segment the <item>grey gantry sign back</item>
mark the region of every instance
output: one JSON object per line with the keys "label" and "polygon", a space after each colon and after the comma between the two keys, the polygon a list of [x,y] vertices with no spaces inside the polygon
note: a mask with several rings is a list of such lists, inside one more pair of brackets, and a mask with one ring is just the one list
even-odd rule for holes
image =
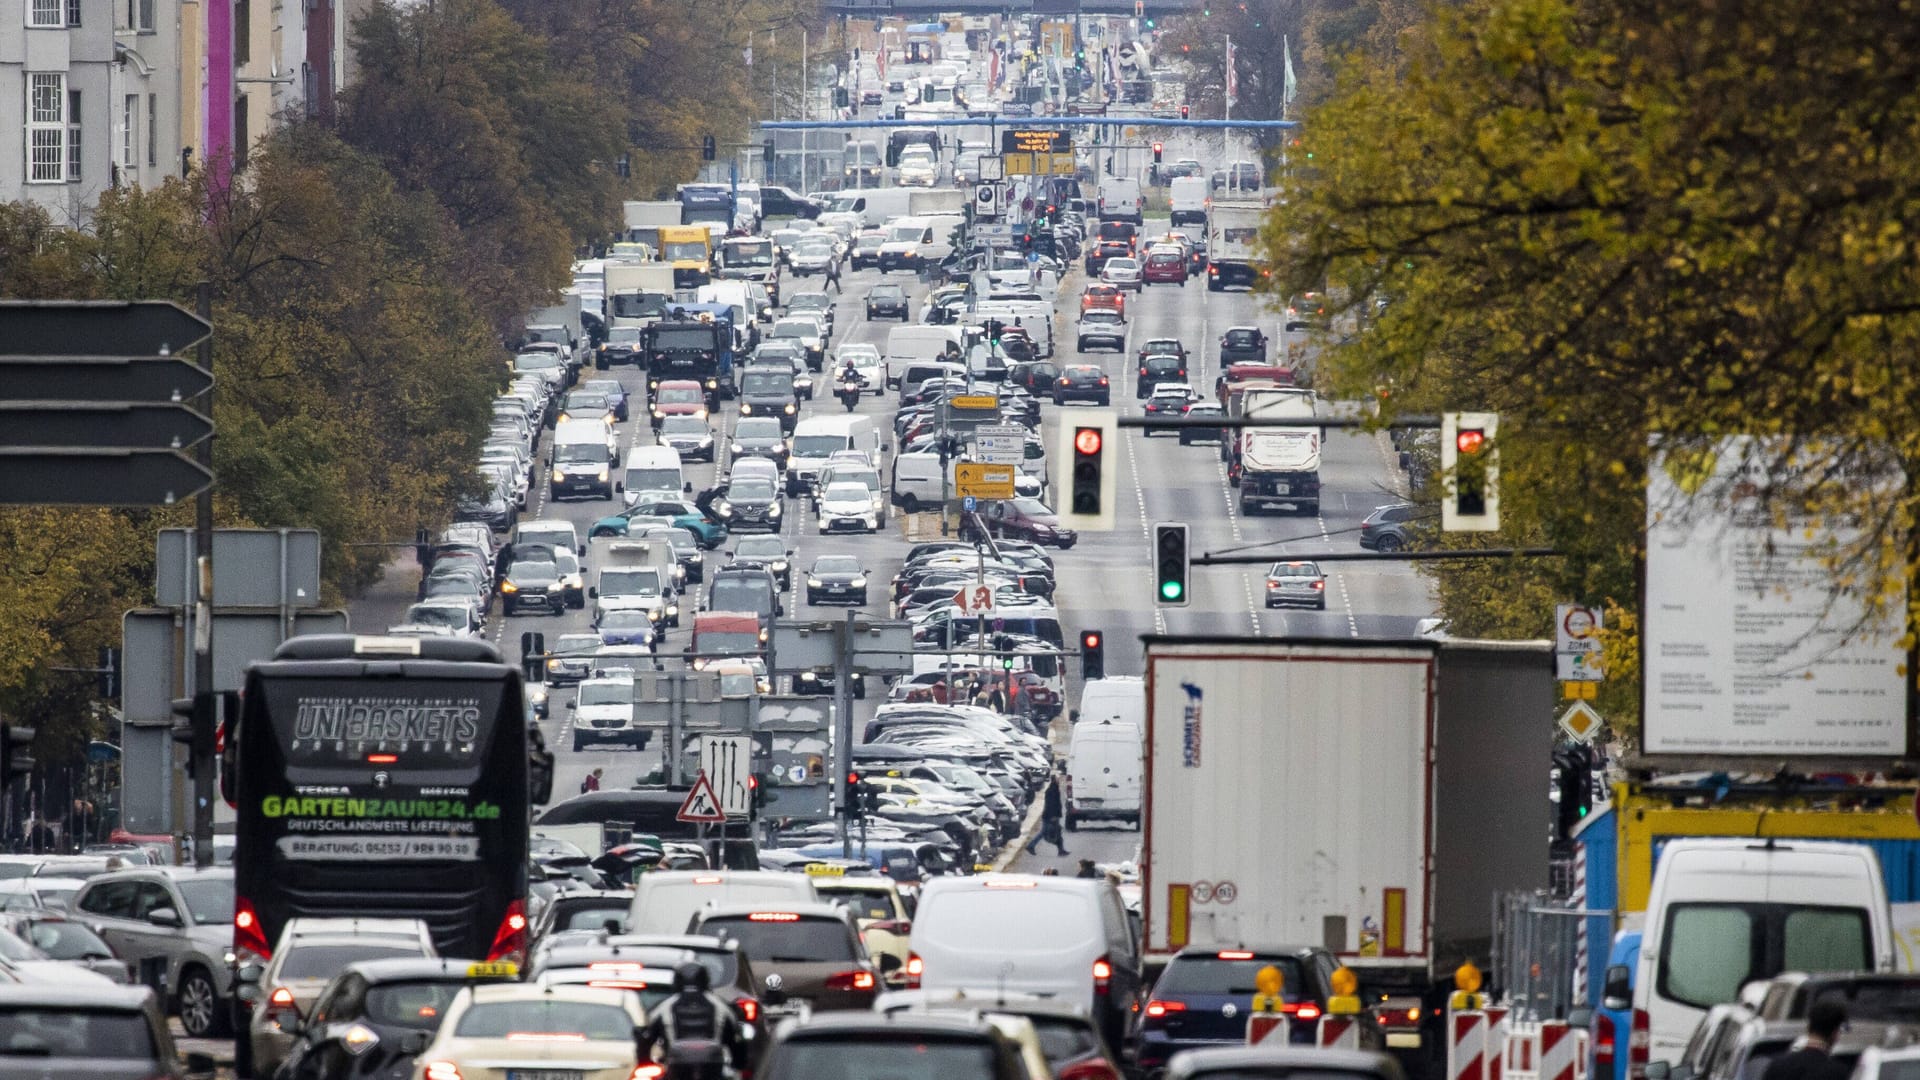
{"label": "grey gantry sign back", "polygon": [[211,388],[211,374],[179,355],[211,335],[210,323],[174,304],[162,301],[0,301],[0,412],[0,504],[93,505],[169,505],[204,491],[214,480],[206,466],[183,453],[208,439],[214,430],[210,420],[184,403]]}

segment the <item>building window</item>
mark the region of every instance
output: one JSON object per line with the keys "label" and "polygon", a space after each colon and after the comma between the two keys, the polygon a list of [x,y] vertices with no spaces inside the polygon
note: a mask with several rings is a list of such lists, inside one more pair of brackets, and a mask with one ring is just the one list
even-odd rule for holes
{"label": "building window", "polygon": [[149,93],[147,97],[146,162],[149,167],[157,167],[156,133],[158,129],[158,95]]}
{"label": "building window", "polygon": [[124,96],[122,142],[120,150],[120,165],[130,169],[137,164],[140,97],[137,93]]}
{"label": "building window", "polygon": [[82,0],[66,0],[66,23],[69,28],[79,28],[82,24]]}
{"label": "building window", "polygon": [[82,95],[80,90],[68,91],[68,144],[67,148],[68,170],[67,179],[71,182],[79,182],[82,178],[82,127]]}
{"label": "building window", "polygon": [[28,28],[63,28],[68,25],[66,4],[61,0],[29,0],[27,8]]}
{"label": "building window", "polygon": [[234,59],[235,64],[244,65],[250,62],[251,18],[251,0],[235,0],[232,12],[232,24]]}
{"label": "building window", "polygon": [[28,73],[28,182],[33,183],[57,183],[65,180],[65,143],[66,129],[64,75],[55,73]]}
{"label": "building window", "polygon": [[234,162],[236,170],[244,168],[247,162],[249,147],[249,95],[241,94],[236,99],[234,109]]}
{"label": "building window", "polygon": [[154,28],[154,0],[127,0],[127,24],[130,29],[142,32],[152,32]]}

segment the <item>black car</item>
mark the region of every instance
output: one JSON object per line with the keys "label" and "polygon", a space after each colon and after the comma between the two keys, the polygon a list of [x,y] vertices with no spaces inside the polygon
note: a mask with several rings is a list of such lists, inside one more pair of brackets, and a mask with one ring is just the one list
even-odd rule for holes
{"label": "black car", "polygon": [[773,573],[780,590],[785,591],[791,586],[791,553],[787,549],[783,540],[777,535],[744,537],[737,542],[734,550],[730,555],[729,568],[756,568],[765,569]]}
{"label": "black car", "polygon": [[1140,362],[1137,370],[1136,395],[1137,399],[1145,399],[1151,396],[1155,387],[1162,383],[1187,383],[1187,369],[1185,360],[1180,356],[1168,354],[1158,354],[1145,356]]}
{"label": "black car", "polygon": [[824,555],[817,558],[807,573],[806,597],[808,605],[836,604],[865,605],[868,597],[866,572],[856,557],[845,555]]}
{"label": "black car", "polygon": [[1068,365],[1062,369],[1052,392],[1054,404],[1060,405],[1073,400],[1090,401],[1101,406],[1111,405],[1110,381],[1103,369],[1096,365]]}
{"label": "black car", "polygon": [[751,612],[761,616],[763,629],[772,618],[783,614],[784,606],[780,601],[778,588],[771,571],[761,568],[729,568],[715,573],[704,598],[707,611]]}
{"label": "black car", "polygon": [[604,370],[615,364],[643,365],[645,355],[641,340],[641,327],[612,327],[607,332],[607,340],[599,346],[596,356],[596,366]]}
{"label": "black car", "polygon": [[747,477],[725,487],[712,504],[713,516],[733,531],[763,530],[777,533],[781,525],[782,504],[779,490],[772,482],[756,477]]}
{"label": "black car", "polygon": [[735,425],[731,450],[734,459],[749,456],[769,458],[784,470],[789,453],[785,427],[778,418],[770,417],[742,417]]}
{"label": "black car", "polygon": [[[1137,1021],[1137,1066],[1144,1072],[1159,1072],[1180,1052],[1244,1040],[1258,972],[1269,965],[1280,969],[1284,1011],[1294,1018],[1289,1033],[1292,1043],[1314,1045],[1316,1025],[1304,1020],[1322,1015],[1333,992],[1328,980],[1339,964],[1324,948],[1309,946],[1239,946],[1215,944],[1182,949],[1169,962],[1150,994],[1150,1002]],[[1378,1027],[1365,1012],[1357,1015],[1360,1048],[1380,1049],[1383,1042]]]}
{"label": "black car", "polygon": [[339,1078],[403,1078],[411,1075],[415,1058],[438,1028],[447,1007],[463,987],[482,982],[510,981],[518,976],[513,964],[481,964],[462,959],[408,959],[362,961],[347,965],[321,992],[276,1075],[283,1080],[335,1080]]}
{"label": "black car", "polygon": [[[834,695],[838,690],[833,670],[829,668],[820,671],[809,670],[798,672],[793,676],[792,690],[795,695],[821,697]],[[849,696],[855,699],[865,699],[865,685],[862,673],[855,671],[850,674]]]}
{"label": "black car", "polygon": [[1034,360],[1008,365],[1005,381],[1010,385],[1021,387],[1036,395],[1050,395],[1060,375],[1059,366],[1049,360]]}
{"label": "black car", "polygon": [[850,267],[854,270],[877,267],[880,248],[886,243],[886,234],[884,230],[866,230],[855,236],[850,255]]}
{"label": "black car", "polygon": [[[1180,445],[1190,445],[1196,442],[1223,442],[1225,438],[1225,428],[1182,428],[1179,432]],[[1206,418],[1213,419],[1224,418],[1224,411],[1218,404],[1204,403],[1197,403],[1189,407],[1185,415],[1189,420]]]}
{"label": "black car", "polygon": [[739,376],[736,394],[740,417],[770,416],[778,420],[786,433],[791,434],[798,420],[799,396],[792,370],[781,363],[756,362]]}
{"label": "black car", "polygon": [[870,289],[865,302],[865,317],[870,321],[880,317],[896,318],[903,322],[909,321],[910,306],[907,294],[899,285],[881,284]]}
{"label": "black car", "polygon": [[500,586],[503,614],[512,615],[532,611],[549,614],[562,614],[567,606],[563,576],[553,552],[538,545],[522,545],[517,548]]}
{"label": "black car", "polygon": [[663,418],[657,437],[658,442],[677,451],[683,461],[699,461],[712,462],[716,461],[715,440],[707,420],[695,416],[677,415]]}
{"label": "black car", "polygon": [[1222,367],[1234,363],[1249,363],[1264,364],[1267,359],[1268,337],[1256,327],[1236,326],[1228,329],[1220,339],[1220,363]]}
{"label": "black car", "polygon": [[807,219],[816,219],[823,209],[820,203],[783,186],[775,184],[761,184],[760,189],[762,214],[768,217],[789,216]]}

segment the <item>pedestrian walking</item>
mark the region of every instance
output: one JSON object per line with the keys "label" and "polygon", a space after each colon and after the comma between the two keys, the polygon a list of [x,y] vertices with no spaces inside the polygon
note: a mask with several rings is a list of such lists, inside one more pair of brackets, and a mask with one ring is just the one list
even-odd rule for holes
{"label": "pedestrian walking", "polygon": [[1027,846],[1027,854],[1037,854],[1037,846],[1043,839],[1056,847],[1058,855],[1064,856],[1070,853],[1063,847],[1063,837],[1061,825],[1063,813],[1063,795],[1060,775],[1056,772],[1050,781],[1043,800],[1040,831]]}
{"label": "pedestrian walking", "polygon": [[825,285],[831,285],[837,294],[843,293],[840,276],[839,261],[836,257],[828,261],[825,273]]}
{"label": "pedestrian walking", "polygon": [[1835,1060],[1831,1053],[1836,1036],[1846,1024],[1847,1016],[1844,1005],[1837,1000],[1823,999],[1816,1002],[1809,1008],[1806,1033],[1789,1052],[1774,1058],[1762,1074],[1761,1080],[1846,1080],[1851,1071],[1849,1067]]}
{"label": "pedestrian walking", "polygon": [[603,774],[603,768],[595,768],[584,778],[580,790],[582,794],[601,790],[601,778]]}

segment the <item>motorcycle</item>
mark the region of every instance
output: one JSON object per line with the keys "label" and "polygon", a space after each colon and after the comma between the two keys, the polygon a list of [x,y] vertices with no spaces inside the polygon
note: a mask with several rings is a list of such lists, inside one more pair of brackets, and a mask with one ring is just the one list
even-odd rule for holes
{"label": "motorcycle", "polygon": [[845,406],[848,412],[854,411],[866,386],[866,380],[862,378],[850,378],[842,377],[836,388],[836,396]]}

